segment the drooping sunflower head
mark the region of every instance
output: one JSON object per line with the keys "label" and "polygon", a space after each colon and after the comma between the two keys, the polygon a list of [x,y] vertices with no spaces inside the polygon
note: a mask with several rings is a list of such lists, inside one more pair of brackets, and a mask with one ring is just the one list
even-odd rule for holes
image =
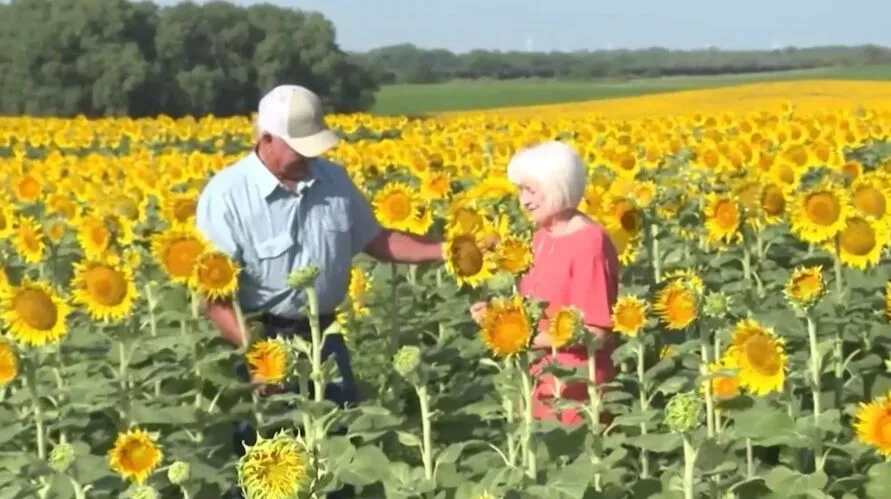
{"label": "drooping sunflower head", "polygon": [[187,285],[192,276],[195,263],[198,257],[210,249],[210,245],[195,230],[184,226],[165,230],[154,235],[152,239],[152,251],[155,259],[173,282]]}
{"label": "drooping sunflower head", "polygon": [[22,258],[26,262],[30,264],[37,264],[43,261],[46,249],[46,244],[44,240],[44,232],[41,224],[32,217],[28,216],[21,216],[15,225],[15,233],[13,239],[13,244],[17,252]]}
{"label": "drooping sunflower head", "polygon": [[581,313],[577,308],[570,306],[560,308],[548,322],[548,334],[551,339],[552,345],[556,348],[561,348],[571,344],[580,337],[583,331],[583,318]]}
{"label": "drooping sunflower head", "polygon": [[157,437],[140,428],[134,428],[118,434],[113,447],[108,451],[108,460],[111,468],[125,479],[130,480],[138,484],[142,484],[160,464],[163,458],[163,452],[157,441]]}
{"label": "drooping sunflower head", "polygon": [[692,324],[698,316],[699,298],[695,290],[681,279],[675,279],[668,282],[657,294],[653,306],[653,310],[667,329],[676,330],[683,330]]}
{"label": "drooping sunflower head", "polygon": [[527,349],[532,337],[532,323],[523,298],[518,296],[508,298],[494,298],[483,316],[481,331],[481,340],[496,357],[509,357],[519,354]]}
{"label": "drooping sunflower head", "polygon": [[71,308],[49,283],[24,278],[19,286],[8,286],[0,290],[0,316],[7,325],[11,336],[20,343],[34,347],[40,347],[57,343],[68,333],[67,320]]}
{"label": "drooping sunflower head", "polygon": [[283,340],[276,338],[270,338],[261,340],[253,344],[246,355],[246,359],[252,378],[259,382],[274,384],[281,383],[288,377],[292,363],[289,349]]}
{"label": "drooping sunflower head", "polygon": [[710,243],[723,243],[732,244],[741,238],[742,215],[738,201],[730,195],[719,195],[715,193],[709,193],[706,197],[703,213],[705,219],[706,237]]}
{"label": "drooping sunflower head", "polygon": [[138,293],[132,270],[125,266],[110,259],[81,261],[74,264],[74,275],[72,283],[72,293],[74,301],[79,305],[84,307],[87,313],[95,320],[110,323],[120,321],[129,315],[138,297]]}
{"label": "drooping sunflower head", "polygon": [[732,340],[725,354],[725,362],[739,369],[737,376],[739,384],[754,395],[763,396],[773,392],[782,391],[788,362],[785,350],[785,343],[783,339],[774,333],[772,329],[766,327],[752,319],[744,319],[736,324],[732,333]]}
{"label": "drooping sunflower head", "polygon": [[238,288],[238,277],[240,269],[233,259],[228,254],[215,250],[211,250],[203,253],[196,258],[189,281],[189,286],[208,300],[212,301],[230,298],[234,296]]}
{"label": "drooping sunflower head", "polygon": [[5,386],[16,378],[19,372],[19,360],[13,343],[4,337],[0,337],[0,386]]}
{"label": "drooping sunflower head", "polygon": [[865,270],[879,263],[883,250],[889,239],[889,230],[886,224],[877,221],[868,216],[852,214],[847,219],[843,228],[837,235],[837,240],[829,240],[824,243],[824,247],[844,264],[861,270]]}
{"label": "drooping sunflower head", "polygon": [[825,183],[799,193],[795,199],[791,223],[793,233],[803,241],[807,243],[821,243],[837,235],[844,227],[849,214],[851,210],[849,197],[845,190],[836,185],[829,183]]}
{"label": "drooping sunflower head", "polygon": [[455,277],[459,285],[465,285],[475,288],[491,277],[497,265],[494,253],[486,250],[484,236],[481,232],[471,233],[452,232],[447,236],[444,250],[446,257],[445,266],[448,272]]}
{"label": "drooping sunflower head", "polygon": [[528,270],[532,262],[532,254],[530,246],[526,241],[515,236],[506,236],[500,240],[496,249],[498,269],[505,272],[515,275],[521,274]]}
{"label": "drooping sunflower head", "polygon": [[825,285],[822,272],[822,267],[818,266],[796,268],[788,280],[784,289],[784,293],[788,301],[796,306],[806,310],[815,304],[825,291]]}
{"label": "drooping sunflower head", "polygon": [[349,298],[353,312],[358,318],[369,313],[368,305],[369,295],[373,285],[372,277],[361,268],[357,266],[352,266],[350,274],[350,281],[348,289]]}
{"label": "drooping sunflower head", "polygon": [[612,309],[613,323],[613,329],[619,333],[629,337],[636,337],[642,331],[646,324],[647,303],[638,296],[630,295],[619,297]]}
{"label": "drooping sunflower head", "polygon": [[247,498],[295,498],[306,492],[312,485],[313,465],[310,453],[301,441],[281,431],[270,439],[266,439],[258,435],[257,442],[252,446],[245,445],[245,453],[238,461],[237,468],[240,485]]}
{"label": "drooping sunflower head", "polygon": [[93,216],[84,216],[77,224],[77,238],[80,245],[84,252],[84,256],[88,258],[99,258],[103,256],[110,247],[112,239],[112,234],[108,227],[101,218]]}
{"label": "drooping sunflower head", "polygon": [[391,229],[404,230],[408,228],[416,217],[421,205],[418,194],[414,189],[403,183],[389,183],[374,195],[372,202],[375,215],[382,225]]}

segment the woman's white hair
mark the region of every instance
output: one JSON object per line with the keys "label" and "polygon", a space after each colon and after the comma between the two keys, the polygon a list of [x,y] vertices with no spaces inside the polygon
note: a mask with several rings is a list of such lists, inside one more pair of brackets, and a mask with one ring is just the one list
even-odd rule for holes
{"label": "woman's white hair", "polygon": [[521,150],[514,155],[507,166],[507,178],[515,184],[532,180],[536,182],[542,190],[549,209],[553,212],[576,208],[580,203],[584,194],[587,178],[585,166],[579,154],[571,147],[559,141],[550,141]]}

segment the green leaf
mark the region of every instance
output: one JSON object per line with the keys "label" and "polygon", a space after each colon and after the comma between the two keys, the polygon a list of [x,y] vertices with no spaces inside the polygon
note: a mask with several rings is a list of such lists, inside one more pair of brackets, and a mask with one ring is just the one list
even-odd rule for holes
{"label": "green leaf", "polygon": [[369,485],[382,480],[382,474],[387,472],[389,465],[389,460],[385,454],[375,445],[365,445],[357,450],[350,466],[342,470],[339,479],[345,483],[357,486]]}
{"label": "green leaf", "polygon": [[421,447],[422,445],[420,438],[414,434],[409,432],[397,431],[397,438],[401,444],[410,447]]}
{"label": "green leaf", "polygon": [[817,492],[823,493],[823,488],[828,484],[828,477],[824,472],[818,471],[812,474],[803,474],[783,466],[777,466],[770,470],[764,478],[766,485],[775,493],[783,497],[790,497]]}
{"label": "green leaf", "polygon": [[659,453],[665,453],[673,451],[681,447],[682,443],[682,439],[680,435],[673,433],[652,433],[654,434],[641,435],[628,438],[628,444],[632,445],[639,448]]}

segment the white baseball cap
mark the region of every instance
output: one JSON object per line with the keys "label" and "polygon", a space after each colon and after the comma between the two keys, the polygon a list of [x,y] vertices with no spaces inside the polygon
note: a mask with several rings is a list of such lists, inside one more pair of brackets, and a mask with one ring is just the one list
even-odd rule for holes
{"label": "white baseball cap", "polygon": [[339,137],[329,129],[325,121],[323,106],[319,97],[309,89],[296,85],[281,85],[274,88],[260,99],[258,110],[257,124],[261,130],[280,138],[299,154],[305,157],[316,157],[333,147],[339,142]]}

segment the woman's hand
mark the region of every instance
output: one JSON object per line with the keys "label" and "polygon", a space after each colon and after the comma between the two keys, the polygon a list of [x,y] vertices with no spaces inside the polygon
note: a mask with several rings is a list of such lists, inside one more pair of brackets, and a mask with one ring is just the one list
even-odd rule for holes
{"label": "woman's hand", "polygon": [[486,310],[487,310],[489,305],[486,301],[482,301],[473,304],[470,308],[471,315],[474,321],[481,325]]}

